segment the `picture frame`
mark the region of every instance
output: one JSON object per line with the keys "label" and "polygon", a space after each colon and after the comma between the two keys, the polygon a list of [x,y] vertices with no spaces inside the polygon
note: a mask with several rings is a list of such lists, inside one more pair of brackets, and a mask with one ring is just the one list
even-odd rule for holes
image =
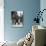
{"label": "picture frame", "polygon": [[23,11],[11,11],[11,19],[12,27],[23,27],[24,23],[24,15]]}

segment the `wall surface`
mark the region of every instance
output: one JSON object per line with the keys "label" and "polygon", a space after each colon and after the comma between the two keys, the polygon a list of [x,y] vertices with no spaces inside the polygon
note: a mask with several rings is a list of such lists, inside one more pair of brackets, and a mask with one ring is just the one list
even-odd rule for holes
{"label": "wall surface", "polygon": [[[45,26],[46,28],[46,10],[44,10],[42,17],[43,17],[43,21],[44,22],[40,21],[40,25]],[[46,9],[46,0],[40,0],[40,10],[43,11],[41,10]]]}
{"label": "wall surface", "polygon": [[0,0],[0,42],[4,41],[4,0]]}
{"label": "wall surface", "polygon": [[[5,21],[4,25],[5,29],[4,28],[5,32],[4,30],[5,34],[4,32],[5,38],[5,40],[10,41],[17,41],[21,38],[25,36],[30,30],[31,32],[32,26],[32,22],[33,18],[37,16],[35,13],[39,11],[40,7],[40,0],[5,0],[4,3],[5,1],[4,5],[5,5],[4,9],[5,7],[4,12],[4,21],[5,19],[4,23]],[[24,27],[22,28],[12,28],[11,23],[11,11],[13,10],[18,11],[19,10],[23,10],[24,12]]]}

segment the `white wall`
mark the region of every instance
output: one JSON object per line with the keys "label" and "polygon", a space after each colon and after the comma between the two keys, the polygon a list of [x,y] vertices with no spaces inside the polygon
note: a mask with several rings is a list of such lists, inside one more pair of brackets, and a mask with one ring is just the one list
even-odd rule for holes
{"label": "white wall", "polygon": [[0,0],[0,42],[3,42],[4,40],[4,7],[3,9],[4,4],[4,0]]}

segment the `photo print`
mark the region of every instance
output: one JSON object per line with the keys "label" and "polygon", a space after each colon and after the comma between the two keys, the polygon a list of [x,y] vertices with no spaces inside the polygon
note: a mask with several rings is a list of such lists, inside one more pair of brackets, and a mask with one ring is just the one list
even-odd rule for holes
{"label": "photo print", "polygon": [[11,11],[11,22],[13,27],[23,27],[24,23],[24,15],[23,11]]}

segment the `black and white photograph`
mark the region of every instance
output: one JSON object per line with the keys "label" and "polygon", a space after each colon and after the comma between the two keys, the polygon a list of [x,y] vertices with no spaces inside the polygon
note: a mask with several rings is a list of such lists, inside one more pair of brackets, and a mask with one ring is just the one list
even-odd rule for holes
{"label": "black and white photograph", "polygon": [[12,26],[15,27],[23,27],[23,26],[24,22],[23,24],[24,18],[24,16],[23,11],[11,11],[11,18]]}

